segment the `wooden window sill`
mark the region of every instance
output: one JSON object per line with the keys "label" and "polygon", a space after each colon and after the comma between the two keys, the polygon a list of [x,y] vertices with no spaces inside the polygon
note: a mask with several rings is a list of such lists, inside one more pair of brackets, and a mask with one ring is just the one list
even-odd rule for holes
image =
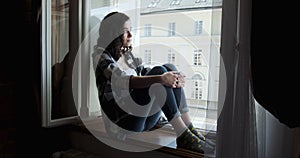
{"label": "wooden window sill", "polygon": [[[154,131],[155,132],[150,132],[145,135],[143,133],[143,137],[136,135],[132,136],[128,136],[125,143],[127,144],[130,143],[130,145],[147,148],[154,149],[157,151],[162,152],[176,156],[183,157],[200,157],[198,158],[205,157],[203,153],[194,152],[192,151],[176,147],[176,135],[173,131],[171,126],[170,125],[166,125]],[[98,118],[93,119],[76,124],[76,125],[82,132],[89,133],[96,133],[98,137],[99,136],[103,137],[107,139],[111,139],[106,133],[103,120],[102,121],[102,117],[98,117]],[[205,155],[206,158],[208,156],[206,155]],[[172,143],[167,143],[170,142]],[[215,156],[210,156],[213,157]]]}

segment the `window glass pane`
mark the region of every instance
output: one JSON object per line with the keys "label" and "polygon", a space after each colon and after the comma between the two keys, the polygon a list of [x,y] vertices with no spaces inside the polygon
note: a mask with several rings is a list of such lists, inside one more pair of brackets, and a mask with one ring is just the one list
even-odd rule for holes
{"label": "window glass pane", "polygon": [[77,116],[77,111],[73,101],[71,85],[71,77],[66,75],[69,74],[67,67],[68,67],[67,63],[69,51],[69,41],[70,29],[69,24],[70,20],[69,11],[70,5],[68,0],[62,0],[58,1],[56,0],[52,0],[51,3],[51,56],[52,78],[52,94],[51,115],[51,119],[55,119],[73,116]]}
{"label": "window glass pane", "polygon": [[67,0],[58,1],[54,0],[52,0],[52,39],[51,37],[52,43],[52,65],[54,65],[54,64],[62,61],[69,50],[69,45],[68,47],[69,41],[69,4]]}
{"label": "window glass pane", "polygon": [[[141,27],[147,24],[152,26],[151,37],[143,36],[140,37],[140,49],[145,51],[146,47],[152,47],[152,56],[151,60],[161,64],[163,63],[170,62],[174,64],[187,75],[186,79],[185,90],[187,97],[187,101],[189,105],[192,118],[195,125],[203,130],[216,131],[217,115],[218,91],[219,81],[218,77],[219,69],[219,55],[221,15],[221,1],[214,6],[212,1],[209,3],[202,4],[198,2],[209,2],[207,1],[196,1],[194,0],[180,1],[175,0],[170,3],[165,3],[161,2],[156,8],[141,9],[140,24]],[[150,3],[147,1],[142,1],[140,6],[146,6]],[[165,57],[161,54],[165,52],[166,53]],[[171,4],[173,8],[169,8]],[[196,78],[195,76],[202,76]]]}
{"label": "window glass pane", "polygon": [[192,119],[195,125],[203,130],[216,131],[219,80],[218,76],[219,72],[219,53],[221,29],[221,0],[217,1],[219,2],[206,0],[197,1],[193,0],[177,1],[144,0],[138,1],[119,0],[117,4],[110,1],[104,4],[96,4],[97,0],[92,0],[91,16],[96,17],[100,22],[104,15],[113,10],[123,11],[130,14],[132,21],[134,41],[134,53],[143,59],[145,65],[153,66],[170,62],[177,66],[179,70],[183,71],[186,76],[186,81],[184,89],[187,96],[187,101],[190,107]]}

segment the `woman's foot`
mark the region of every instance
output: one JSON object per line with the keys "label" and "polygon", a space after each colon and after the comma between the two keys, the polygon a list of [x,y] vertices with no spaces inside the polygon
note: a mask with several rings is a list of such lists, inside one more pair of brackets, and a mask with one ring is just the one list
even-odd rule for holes
{"label": "woman's foot", "polygon": [[200,133],[202,132],[197,131],[191,123],[188,127],[190,131],[194,134],[200,139],[204,141],[210,146],[214,148],[215,148],[216,144],[210,140],[206,138],[205,137],[205,136]]}
{"label": "woman's foot", "polygon": [[205,141],[204,141],[199,138],[194,134],[187,128],[176,140],[177,146],[178,148],[182,148],[197,152],[204,153],[214,153],[215,147],[214,147],[210,145]]}

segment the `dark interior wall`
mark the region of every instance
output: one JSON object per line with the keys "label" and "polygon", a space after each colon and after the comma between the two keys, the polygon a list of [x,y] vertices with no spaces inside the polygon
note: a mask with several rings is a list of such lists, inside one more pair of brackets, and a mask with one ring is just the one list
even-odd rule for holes
{"label": "dark interior wall", "polygon": [[[22,26],[19,28],[23,27],[21,9],[19,2],[13,3],[3,1],[1,5],[6,7],[15,6],[15,9],[19,11],[14,14],[10,11],[1,9],[1,38],[2,36],[1,45],[2,50],[0,57],[0,125],[0,157],[16,157],[17,139],[17,112],[16,114],[17,105],[16,101],[17,95],[17,83],[15,77],[17,76],[15,73],[17,61],[19,61],[17,51],[16,46],[22,42],[21,38],[21,30],[19,30],[17,25]],[[19,51],[21,52],[21,47],[19,47]]]}
{"label": "dark interior wall", "polygon": [[8,67],[11,65],[9,61],[12,59],[12,50],[9,54],[6,50],[10,48],[12,40],[13,39],[9,33],[10,28],[13,21],[12,19],[8,18],[7,13],[1,10],[1,22],[2,38],[1,42],[2,50],[0,54],[0,157],[16,157],[16,123],[15,100],[14,102],[15,96],[15,90],[16,86],[12,76],[13,76],[13,72]]}
{"label": "dark interior wall", "polygon": [[0,121],[1,125],[0,130],[0,157],[14,157],[18,156],[27,157],[31,156],[46,157],[51,157],[52,152],[69,148],[66,133],[65,127],[48,129],[41,128],[40,124],[40,73],[39,34],[39,24],[37,21],[37,13],[40,1],[38,0],[14,0],[10,1],[3,1],[2,4],[6,9],[2,10],[1,29],[4,36],[2,40],[2,51],[0,59],[0,107],[1,114]]}

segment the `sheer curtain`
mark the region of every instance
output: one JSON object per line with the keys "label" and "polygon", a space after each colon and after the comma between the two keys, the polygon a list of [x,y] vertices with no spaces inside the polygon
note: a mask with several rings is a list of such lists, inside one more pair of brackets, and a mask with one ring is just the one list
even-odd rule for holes
{"label": "sheer curtain", "polygon": [[225,97],[224,104],[219,105],[219,114],[217,132],[217,146],[216,157],[221,158],[225,158],[229,157],[234,158],[300,158],[300,128],[290,128],[282,123],[275,117],[258,103],[253,96],[252,90],[251,79],[250,43],[251,35],[252,0],[223,0],[222,24],[221,55],[225,66],[225,70],[220,72],[220,76],[227,76],[223,79],[220,79],[221,83],[220,92],[225,91]]}
{"label": "sheer curtain", "polygon": [[222,24],[221,55],[225,66],[225,70],[220,72],[220,76],[225,76],[226,78],[220,80],[226,83],[221,83],[220,92],[224,92],[225,99],[223,105],[219,105],[219,114],[217,132],[217,142],[216,157],[221,158],[258,158],[257,146],[257,142],[255,110],[254,98],[252,97],[250,80],[251,76],[250,61],[251,14],[251,0],[224,0],[223,3]]}
{"label": "sheer curtain", "polygon": [[258,157],[261,158],[299,158],[300,154],[300,146],[299,142],[300,138],[300,128],[290,128],[283,124],[269,112],[262,107],[258,102],[255,102],[257,115],[257,135],[258,145],[257,143],[258,151]]}

